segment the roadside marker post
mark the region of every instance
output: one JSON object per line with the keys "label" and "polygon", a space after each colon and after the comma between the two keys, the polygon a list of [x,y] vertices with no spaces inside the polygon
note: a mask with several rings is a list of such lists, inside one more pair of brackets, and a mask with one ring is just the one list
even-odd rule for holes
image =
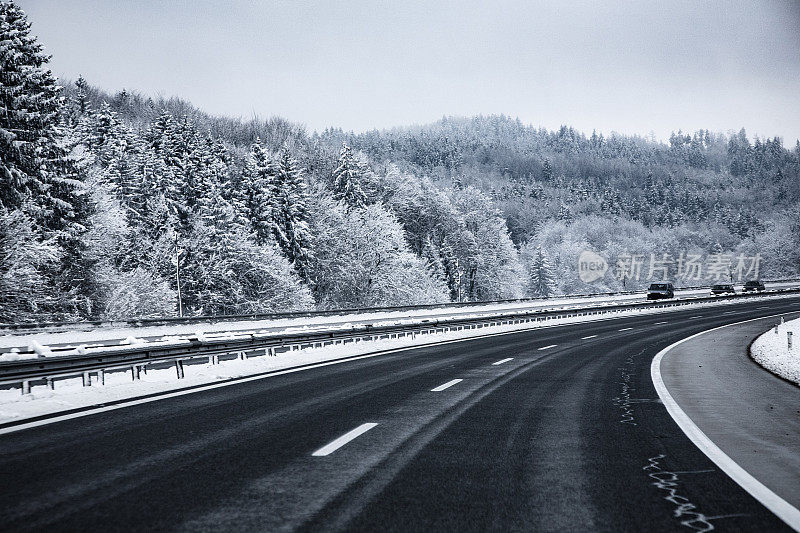
{"label": "roadside marker post", "polygon": [[788,350],[790,351],[792,350],[793,342],[793,332],[791,331],[787,331],[787,340]]}

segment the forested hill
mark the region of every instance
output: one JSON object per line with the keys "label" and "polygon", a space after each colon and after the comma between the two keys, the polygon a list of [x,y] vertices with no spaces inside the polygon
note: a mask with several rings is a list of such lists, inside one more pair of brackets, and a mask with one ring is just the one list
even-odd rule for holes
{"label": "forested hill", "polygon": [[[620,288],[612,266],[630,254],[761,254],[763,277],[796,276],[800,267],[800,146],[784,147],[779,139],[748,139],[744,132],[729,137],[704,131],[688,135],[676,132],[668,145],[639,137],[584,135],[566,127],[551,133],[503,116],[447,118],[431,125],[354,135],[331,129],[316,135],[284,119],[246,121],[209,116],[180,99],[152,99],[128,89],[108,95],[83,79],[57,83],[21,9],[11,1],[0,6],[0,163],[0,321],[259,312],[317,307],[332,308],[511,298]],[[586,285],[577,276],[577,258],[584,249],[600,253],[612,265],[604,278]],[[647,283],[628,278],[628,287]]]}
{"label": "forested hill", "polygon": [[621,217],[639,222],[647,227],[721,223],[735,236],[744,239],[761,231],[768,222],[800,200],[800,141],[786,150],[780,138],[756,139],[751,143],[744,130],[729,136],[702,130],[691,134],[680,132],[671,134],[668,144],[636,136],[584,134],[563,125],[557,132],[536,128],[502,115],[470,118],[445,118],[433,125],[344,136],[341,131],[326,131],[321,138],[345,141],[366,153],[373,162],[393,162],[416,174],[430,176],[438,183],[453,185],[473,185],[490,194],[506,215],[515,241],[519,244],[534,238],[542,222],[560,219],[570,221],[587,215]]}

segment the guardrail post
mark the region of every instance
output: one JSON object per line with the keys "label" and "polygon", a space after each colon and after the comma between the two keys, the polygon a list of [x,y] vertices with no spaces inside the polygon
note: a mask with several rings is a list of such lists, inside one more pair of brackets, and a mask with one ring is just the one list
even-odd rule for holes
{"label": "guardrail post", "polygon": [[275,347],[268,347],[265,351],[265,355],[272,357],[276,356]]}
{"label": "guardrail post", "polygon": [[82,377],[82,383],[84,387],[88,387],[91,386],[91,376],[89,372],[87,371],[88,372],[83,372]]}
{"label": "guardrail post", "polygon": [[131,368],[132,377],[132,381],[140,380],[141,376],[141,369],[140,365],[132,365]]}
{"label": "guardrail post", "polygon": [[54,390],[54,379],[52,378],[46,378],[46,383],[49,390]]}
{"label": "guardrail post", "polygon": [[105,373],[104,369],[99,369],[97,375],[99,384],[104,386],[105,384]]}
{"label": "guardrail post", "polygon": [[247,356],[245,351],[242,351],[238,352],[238,357],[240,360],[244,360],[247,359]]}
{"label": "guardrail post", "polygon": [[183,379],[184,377],[184,370],[183,361],[179,359],[175,361],[175,363],[176,371],[178,380],[179,379]]}
{"label": "guardrail post", "polygon": [[787,331],[787,340],[788,350],[792,351],[793,341],[793,332],[791,331]]}
{"label": "guardrail post", "polygon": [[31,382],[27,380],[23,380],[21,386],[21,391],[23,395],[30,394],[31,390],[30,383]]}

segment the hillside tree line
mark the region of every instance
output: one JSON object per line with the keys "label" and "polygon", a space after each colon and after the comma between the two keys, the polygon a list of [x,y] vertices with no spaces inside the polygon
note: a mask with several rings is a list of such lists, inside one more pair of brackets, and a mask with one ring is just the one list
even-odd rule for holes
{"label": "hillside tree line", "polygon": [[589,248],[613,260],[619,253],[726,250],[762,254],[765,277],[797,276],[800,263],[800,143],[788,150],[779,138],[750,140],[746,134],[674,133],[667,144],[635,136],[582,134],[564,126],[555,133],[502,116],[447,118],[427,126],[354,134],[332,129],[311,135],[301,126],[279,118],[243,120],[209,116],[178,98],[150,98],[128,90],[108,95],[82,78],[60,85],[47,66],[49,59],[34,36],[24,12],[13,2],[1,2],[0,15],[0,322],[229,314],[502,299],[618,289],[620,283],[612,276],[586,287],[575,274],[577,255]]}

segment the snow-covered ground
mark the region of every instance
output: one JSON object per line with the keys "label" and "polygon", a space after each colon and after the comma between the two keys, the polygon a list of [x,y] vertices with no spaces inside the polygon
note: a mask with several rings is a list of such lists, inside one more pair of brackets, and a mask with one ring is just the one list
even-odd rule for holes
{"label": "snow-covered ground", "polygon": [[[758,337],[751,345],[751,356],[761,365],[772,372],[788,380],[800,385],[800,319],[790,321],[780,324]],[[788,348],[788,332],[792,332],[792,350]]]}
{"label": "snow-covered ground", "polygon": [[[635,309],[607,315],[596,315],[555,319],[544,322],[482,328],[478,330],[467,330],[427,335],[419,335],[414,338],[384,339],[375,341],[318,348],[309,347],[302,350],[280,353],[274,357],[260,356],[242,360],[221,361],[218,365],[185,365],[185,379],[177,380],[175,368],[147,370],[140,381],[133,382],[129,373],[122,372],[106,373],[104,386],[94,383],[89,387],[83,387],[81,378],[58,380],[53,391],[43,385],[33,386],[30,394],[22,395],[19,388],[0,390],[0,423],[27,419],[35,416],[51,414],[72,409],[92,406],[117,400],[129,399],[155,393],[166,393],[193,386],[207,384],[220,384],[224,381],[298,366],[393,349],[461,339],[482,335],[553,326],[644,314],[667,313],[671,310],[681,310],[685,307],[663,309]],[[727,305],[729,300],[694,304],[699,307]]]}
{"label": "snow-covered ground", "polygon": [[100,327],[88,325],[83,329],[25,334],[19,335],[12,331],[0,336],[0,349],[14,347],[25,347],[37,342],[46,346],[95,343],[113,341],[121,341],[130,337],[152,339],[172,335],[193,335],[198,332],[207,333],[256,331],[264,333],[296,332],[333,327],[349,327],[362,324],[399,324],[411,319],[420,320],[493,313],[516,312],[525,310],[564,309],[587,305],[598,305],[643,300],[643,294],[631,295],[559,298],[538,301],[483,305],[479,304],[457,308],[409,310],[401,311],[358,313],[326,316],[260,320],[228,321],[210,321],[206,323],[184,324],[171,324],[137,327]]}
{"label": "snow-covered ground", "polygon": [[[123,344],[134,339],[145,339],[152,341],[168,337],[195,335],[199,333],[208,334],[224,334],[229,332],[288,333],[335,327],[347,328],[365,324],[379,325],[400,324],[410,321],[432,320],[450,317],[470,317],[484,314],[526,311],[568,309],[591,305],[609,305],[632,302],[644,301],[645,297],[643,293],[610,296],[566,297],[524,302],[516,302],[497,304],[478,304],[456,308],[410,310],[386,312],[359,313],[330,316],[306,317],[270,320],[218,321],[190,324],[170,324],[155,326],[131,327],[71,326],[67,329],[18,334],[13,331],[0,332],[0,354],[14,347],[23,348],[38,345],[49,346],[107,344]],[[676,290],[676,298],[708,296],[708,289]],[[767,289],[796,287],[800,283],[767,283]]]}

